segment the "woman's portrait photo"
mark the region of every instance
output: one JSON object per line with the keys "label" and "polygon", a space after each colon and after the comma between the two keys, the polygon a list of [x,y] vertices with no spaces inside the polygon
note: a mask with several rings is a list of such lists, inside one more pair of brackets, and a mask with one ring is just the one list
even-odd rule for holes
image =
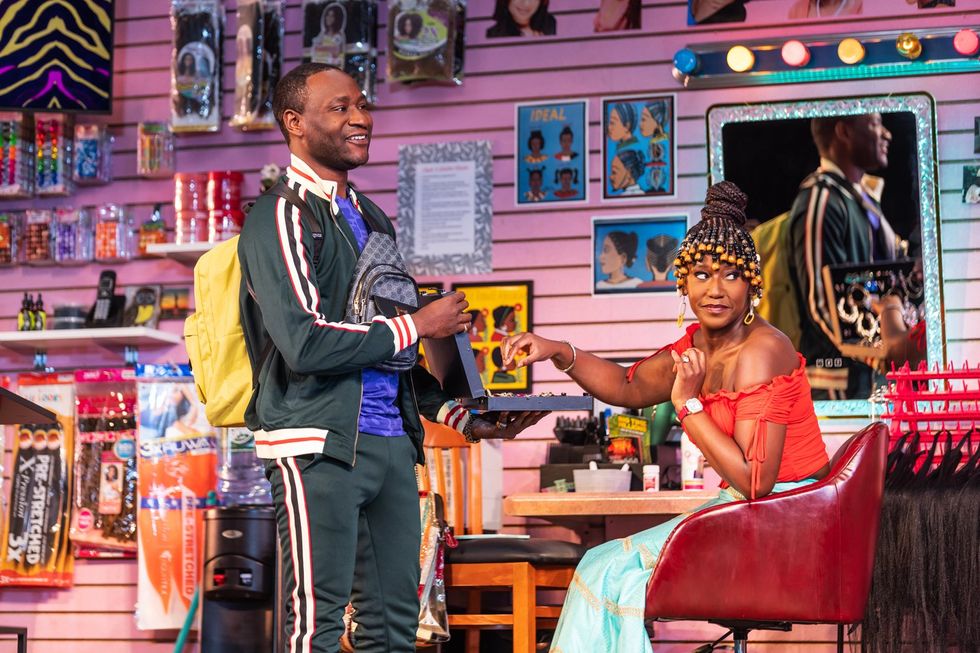
{"label": "woman's portrait photo", "polygon": [[529,36],[533,37],[542,36],[551,36],[557,34],[556,19],[548,10],[549,0],[496,0],[493,16],[494,24],[486,30],[487,38]]}
{"label": "woman's portrait photo", "polygon": [[584,202],[587,198],[588,175],[586,166],[588,149],[587,136],[587,105],[585,101],[565,101],[558,103],[518,104],[516,108],[516,137],[515,150],[516,204],[521,205],[539,205],[557,202]]}
{"label": "woman's portrait photo", "polygon": [[320,32],[313,38],[311,49],[311,59],[315,62],[342,67],[344,63],[344,58],[346,46],[346,11],[340,3],[330,3],[324,9],[321,15],[320,26]]}
{"label": "woman's portrait photo", "polygon": [[963,189],[962,202],[970,204],[980,204],[980,166],[963,166]]}
{"label": "woman's portrait photo", "polygon": [[603,115],[603,200],[630,198],[674,197],[675,193],[674,173],[676,156],[675,127],[675,95],[662,96],[642,96],[602,99]]}
{"label": "woman's portrait photo", "polygon": [[677,248],[687,229],[687,216],[682,214],[671,215],[605,218],[593,217],[593,268],[594,294],[610,294],[673,291],[677,282],[672,269]]}
{"label": "woman's portrait photo", "polygon": [[594,18],[593,24],[595,33],[626,30],[636,30],[641,28],[641,0],[600,0],[599,8]]}

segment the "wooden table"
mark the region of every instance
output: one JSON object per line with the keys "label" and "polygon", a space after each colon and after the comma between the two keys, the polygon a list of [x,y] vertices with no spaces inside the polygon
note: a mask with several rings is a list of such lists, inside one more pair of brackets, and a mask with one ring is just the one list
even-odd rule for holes
{"label": "wooden table", "polygon": [[553,523],[573,529],[582,537],[583,544],[593,546],[609,539],[623,537],[666,521],[675,516],[694,509],[717,495],[718,490],[605,493],[532,493],[511,495],[505,498],[503,504],[504,511],[509,515],[544,519]]}

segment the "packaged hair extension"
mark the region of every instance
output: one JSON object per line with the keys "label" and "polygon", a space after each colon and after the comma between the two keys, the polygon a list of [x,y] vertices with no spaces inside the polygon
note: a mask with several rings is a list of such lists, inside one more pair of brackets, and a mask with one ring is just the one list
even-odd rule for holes
{"label": "packaged hair extension", "polygon": [[138,528],[139,538],[138,561],[137,628],[142,629],[168,629],[181,627],[186,618],[200,579],[204,539],[203,514],[216,483],[217,440],[197,396],[189,365],[138,365],[137,370],[138,402]]}
{"label": "packaged hair extension", "polygon": [[15,433],[9,509],[6,516],[5,536],[0,543],[0,586],[27,586],[70,587],[72,583],[73,561],[68,535],[72,467],[70,463],[72,454],[74,395],[71,374],[23,374],[19,380],[21,392],[26,398],[54,411],[58,417],[58,422],[46,424],[22,424],[13,429]]}
{"label": "packaged hair extension", "polygon": [[375,85],[377,62],[377,25],[378,15],[377,0],[303,0],[303,44],[304,62],[317,62],[336,66],[343,69],[357,81],[365,97],[371,102],[375,102]]}
{"label": "packaged hair extension", "polygon": [[229,124],[244,130],[273,128],[275,124],[272,108],[272,94],[281,73],[283,53],[282,49],[284,30],[284,0],[239,0],[237,11],[235,86],[235,112]]}
{"label": "packaged hair extension", "polygon": [[454,78],[457,13],[456,0],[390,0],[387,31],[388,37],[388,80],[406,82],[423,80],[452,83]]}
{"label": "packaged hair extension", "polygon": [[75,484],[70,536],[75,544],[96,548],[136,550],[136,482],[135,415],[136,393],[134,372],[130,369],[99,369],[75,371],[77,443],[75,454]]}
{"label": "packaged hair extension", "polygon": [[221,111],[221,47],[224,19],[222,0],[172,0],[171,19],[174,35],[174,45],[172,57],[171,120],[172,129],[176,132],[191,132],[218,131],[220,127]]}

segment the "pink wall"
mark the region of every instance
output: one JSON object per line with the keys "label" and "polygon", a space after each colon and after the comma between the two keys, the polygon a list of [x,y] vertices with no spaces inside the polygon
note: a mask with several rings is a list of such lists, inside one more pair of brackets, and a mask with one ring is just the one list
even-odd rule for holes
{"label": "pink wall", "polygon": [[[676,302],[673,294],[641,299],[591,296],[590,217],[680,211],[696,216],[707,185],[705,112],[713,104],[915,91],[929,91],[937,100],[943,255],[950,360],[980,359],[980,232],[959,199],[961,166],[973,163],[972,118],[980,114],[980,74],[787,86],[695,91],[682,90],[670,75],[672,53],[685,44],[753,38],[783,38],[790,35],[979,25],[980,11],[975,1],[959,0],[960,8],[922,11],[902,0],[864,0],[865,16],[800,24],[785,20],[787,1],[752,0],[748,23],[692,28],[685,25],[686,4],[679,0],[646,0],[643,8],[643,31],[593,35],[591,24],[596,0],[551,0],[560,27],[558,37],[532,40],[484,38],[492,8],[491,0],[470,0],[465,84],[461,87],[392,87],[380,82],[372,159],[352,177],[394,217],[398,146],[404,144],[487,138],[494,152],[494,274],[479,280],[534,280],[536,331],[609,356],[638,356],[675,337]],[[589,206],[528,212],[514,205],[514,102],[587,97],[590,111],[590,198],[600,196],[600,97],[639,93],[678,93],[678,194],[676,199],[622,207],[592,200]],[[107,121],[116,137],[113,185],[79,191],[69,199],[0,203],[0,209],[121,202],[134,206],[139,221],[146,219],[154,203],[163,203],[168,221],[172,219],[173,182],[135,177],[135,138],[137,121],[166,119],[170,31],[165,2],[117,0],[115,110]],[[136,632],[132,620],[136,575],[134,562],[79,562],[75,588],[69,591],[0,590],[0,623],[31,628],[31,653],[62,651],[111,653],[172,651],[172,633]],[[258,188],[258,169],[267,162],[285,163],[288,154],[277,131],[242,134],[226,126],[217,134],[179,136],[177,164],[180,171],[245,170],[247,191]],[[16,269],[0,271],[0,330],[12,329],[22,292],[42,290],[48,307],[60,301],[91,302],[101,265],[75,269]],[[503,448],[507,493],[537,490],[537,468],[544,460],[552,423],[548,420]],[[171,261],[143,260],[116,267],[121,286],[153,282],[176,286],[190,286],[191,268]],[[788,643],[779,651],[829,651],[830,630],[798,627],[793,633],[759,637]],[[58,369],[121,363],[119,354],[99,348],[49,357]],[[666,641],[658,651],[688,651],[708,637],[704,628],[680,625],[659,630]],[[299,62],[300,0],[288,0],[286,65]],[[576,388],[548,364],[535,369],[535,392],[573,392]],[[506,528],[542,535],[561,531],[545,524],[506,517]],[[0,349],[0,371],[27,370],[31,358]],[[182,347],[141,352],[143,361],[184,360]],[[224,80],[230,90],[234,63],[226,61]],[[168,320],[160,328],[179,333],[182,323]],[[229,2],[228,27],[234,27],[233,2]],[[452,277],[441,281],[471,281],[475,277]]]}

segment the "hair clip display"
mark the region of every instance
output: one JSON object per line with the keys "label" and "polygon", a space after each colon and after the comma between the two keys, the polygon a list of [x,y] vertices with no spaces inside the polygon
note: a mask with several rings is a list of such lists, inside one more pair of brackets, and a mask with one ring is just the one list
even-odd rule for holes
{"label": "hair clip display", "polygon": [[22,254],[21,262],[33,265],[48,265],[54,262],[51,233],[52,212],[48,210],[29,210],[25,212],[21,254]]}
{"label": "hair clip display", "polygon": [[95,260],[102,262],[117,262],[129,260],[133,257],[134,249],[134,231],[132,219],[125,207],[110,202],[97,207],[95,219]]}
{"label": "hair clip display", "polygon": [[34,177],[33,172],[33,147],[29,132],[29,124],[21,113],[0,113],[0,197],[27,197],[33,194]]}
{"label": "hair clip display", "polygon": [[113,139],[104,125],[88,124],[80,124],[75,126],[74,135],[74,162],[73,173],[75,183],[81,185],[96,185],[105,184],[111,181],[111,146]]}
{"label": "hair clip display", "polygon": [[88,210],[56,209],[53,213],[52,228],[52,249],[54,261],[60,265],[80,265],[92,261],[94,236]]}
{"label": "hair clip display", "polygon": [[70,129],[68,116],[60,114],[35,114],[35,189],[37,195],[68,195],[71,191],[71,163],[72,143],[67,134],[73,133]]}
{"label": "hair clip display", "polygon": [[20,240],[21,226],[23,217],[22,214],[15,212],[5,212],[0,214],[0,266],[9,266],[17,263],[18,252]]}

